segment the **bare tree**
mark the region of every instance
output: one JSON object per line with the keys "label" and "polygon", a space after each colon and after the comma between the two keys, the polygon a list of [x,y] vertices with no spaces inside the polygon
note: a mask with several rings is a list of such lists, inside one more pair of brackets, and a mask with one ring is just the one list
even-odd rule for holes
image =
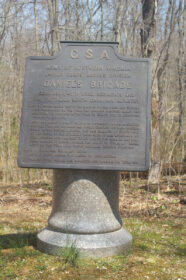
{"label": "bare tree", "polygon": [[157,7],[158,5],[157,0],[152,1],[150,0],[142,0],[142,13],[143,23],[143,27],[141,30],[141,46],[142,56],[145,57],[151,57],[153,53],[155,45],[156,25],[157,17],[156,19],[157,11]]}
{"label": "bare tree", "polygon": [[1,1],[0,6],[0,14],[1,12],[0,21],[0,46],[1,52],[3,49],[3,45],[4,47],[3,41],[8,31],[8,29],[10,24],[11,16],[10,18],[12,8],[13,6],[13,1],[9,0],[5,1]]}
{"label": "bare tree", "polygon": [[58,34],[59,36],[58,21],[59,8],[59,4],[58,0],[47,0],[48,4],[49,18],[50,25],[51,41],[51,55],[52,55],[58,50],[59,46],[59,41]]}
{"label": "bare tree", "polygon": [[101,33],[100,40],[103,41],[104,33],[104,15],[103,4],[104,0],[100,0],[101,15]]}
{"label": "bare tree", "polygon": [[[3,179],[5,184],[13,179],[22,182],[49,178],[50,171],[18,169],[16,163],[23,81],[24,66],[26,56],[35,54],[52,55],[59,50],[59,39],[70,40],[114,40],[120,43],[120,52],[125,55],[150,57],[153,61],[152,112],[152,159],[155,163],[150,170],[151,178],[158,178],[161,171],[161,163],[182,160],[184,156],[184,146],[183,141],[185,125],[184,107],[185,75],[185,51],[184,47],[185,39],[185,7],[184,0],[169,0],[166,6],[163,0],[125,0],[64,0],[33,0],[29,1],[21,0],[0,0],[0,7],[0,126],[0,173],[3,169]],[[165,14],[165,6],[167,9]]]}
{"label": "bare tree", "polygon": [[182,10],[183,5],[183,1],[181,0],[179,2],[178,22],[178,30],[179,42],[178,61],[177,68],[178,66],[178,73],[179,89],[178,93],[179,111],[179,119],[178,132],[177,136],[179,137],[183,132],[183,127],[184,109],[184,94],[183,96],[184,90],[184,84],[185,70],[184,66],[185,54],[184,39],[185,33],[184,35],[186,25],[185,21],[186,5]]}
{"label": "bare tree", "polygon": [[35,27],[35,39],[36,53],[38,56],[39,50],[39,42],[38,27],[38,22],[37,7],[37,0],[34,0],[33,4],[34,6],[34,11]]}
{"label": "bare tree", "polygon": [[124,6],[124,2],[123,0],[119,0],[116,13],[116,17],[114,29],[114,37],[115,41],[120,42],[121,42],[121,28],[122,22],[123,12]]}
{"label": "bare tree", "polygon": [[78,0],[75,0],[76,14],[76,40],[80,40],[82,35],[81,33],[81,29],[80,24],[81,23],[80,20],[80,5]]}
{"label": "bare tree", "polygon": [[[158,96],[159,102],[158,100],[159,106],[159,116],[158,120],[161,127],[161,123],[164,109],[163,98],[164,87],[163,85],[164,81],[163,81],[166,68],[167,65],[169,61],[170,52],[170,48],[172,40],[172,37],[175,29],[176,19],[176,0],[170,0],[169,4],[168,13],[169,14],[170,9],[171,11],[171,16],[169,28],[170,28],[169,36],[165,42],[165,47],[161,50],[166,52],[162,62],[159,66],[157,73],[158,94]],[[168,23],[166,20],[165,29],[168,28]]]}

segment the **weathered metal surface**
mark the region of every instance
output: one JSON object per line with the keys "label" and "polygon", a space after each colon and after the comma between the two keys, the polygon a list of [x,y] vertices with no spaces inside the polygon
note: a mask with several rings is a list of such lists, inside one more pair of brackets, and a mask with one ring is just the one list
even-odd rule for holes
{"label": "weathered metal surface", "polygon": [[66,168],[116,170],[132,170],[136,171],[147,170],[149,165],[150,119],[150,61],[146,59],[125,58],[119,55],[117,51],[117,43],[62,42],[62,50],[54,57],[27,57],[26,66],[19,149],[18,165],[22,167],[47,168]]}

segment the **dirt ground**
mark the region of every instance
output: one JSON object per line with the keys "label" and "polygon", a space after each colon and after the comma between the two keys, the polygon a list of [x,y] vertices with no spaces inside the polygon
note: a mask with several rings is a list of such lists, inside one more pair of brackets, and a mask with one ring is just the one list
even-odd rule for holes
{"label": "dirt ground", "polygon": [[[125,218],[128,217],[146,216],[161,217],[173,217],[186,218],[186,209],[185,205],[182,201],[186,194],[186,176],[180,182],[176,177],[167,183],[167,179],[163,178],[160,186],[154,185],[147,187],[146,184],[146,180],[133,180],[132,183],[128,181],[120,181],[120,194],[119,203],[121,216]],[[27,223],[32,223],[34,227],[38,228],[35,220],[35,216],[39,219],[40,223],[45,224],[48,217],[51,211],[52,203],[52,187],[47,184],[31,184],[20,186],[16,185],[6,186],[0,186],[0,222],[10,225],[12,221],[15,223],[15,219],[19,225],[19,221]]]}
{"label": "dirt ground", "polygon": [[132,251],[126,256],[118,256],[110,258],[90,260],[84,260],[78,263],[77,267],[66,266],[62,258],[47,255],[40,252],[36,249],[36,233],[47,225],[47,220],[50,214],[52,206],[52,187],[47,184],[34,184],[20,186],[16,185],[6,186],[0,185],[0,280],[34,280],[41,279],[45,280],[50,279],[74,280],[83,279],[87,280],[96,279],[100,280],[109,279],[113,280],[117,279],[136,280],[182,280],[186,279],[185,275],[184,258],[186,253],[184,237],[185,226],[184,225],[184,218],[186,217],[185,194],[186,179],[183,175],[182,179],[175,177],[162,179],[160,186],[153,185],[146,187],[146,180],[137,179],[120,181],[120,196],[119,200],[120,212],[127,230],[132,234],[134,239]]}

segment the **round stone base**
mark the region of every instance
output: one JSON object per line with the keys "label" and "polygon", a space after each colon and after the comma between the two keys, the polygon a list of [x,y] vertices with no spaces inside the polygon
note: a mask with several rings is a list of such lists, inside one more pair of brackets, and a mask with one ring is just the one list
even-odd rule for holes
{"label": "round stone base", "polygon": [[131,248],[132,240],[132,235],[123,228],[119,230],[113,232],[97,234],[70,234],[59,232],[54,231],[48,228],[44,228],[37,236],[37,246],[39,250],[45,253],[53,255],[61,255],[65,247],[69,247],[73,244],[80,252],[80,257],[95,257],[95,258],[111,256],[119,254],[123,254]]}

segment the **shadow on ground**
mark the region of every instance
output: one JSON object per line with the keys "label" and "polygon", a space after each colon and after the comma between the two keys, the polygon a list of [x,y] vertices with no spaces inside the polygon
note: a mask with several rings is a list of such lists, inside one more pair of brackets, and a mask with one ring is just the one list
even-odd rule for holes
{"label": "shadow on ground", "polygon": [[36,238],[37,232],[32,232],[34,233],[22,233],[8,234],[0,235],[0,248],[2,249],[17,248],[21,248],[25,246],[31,246],[36,247]]}

